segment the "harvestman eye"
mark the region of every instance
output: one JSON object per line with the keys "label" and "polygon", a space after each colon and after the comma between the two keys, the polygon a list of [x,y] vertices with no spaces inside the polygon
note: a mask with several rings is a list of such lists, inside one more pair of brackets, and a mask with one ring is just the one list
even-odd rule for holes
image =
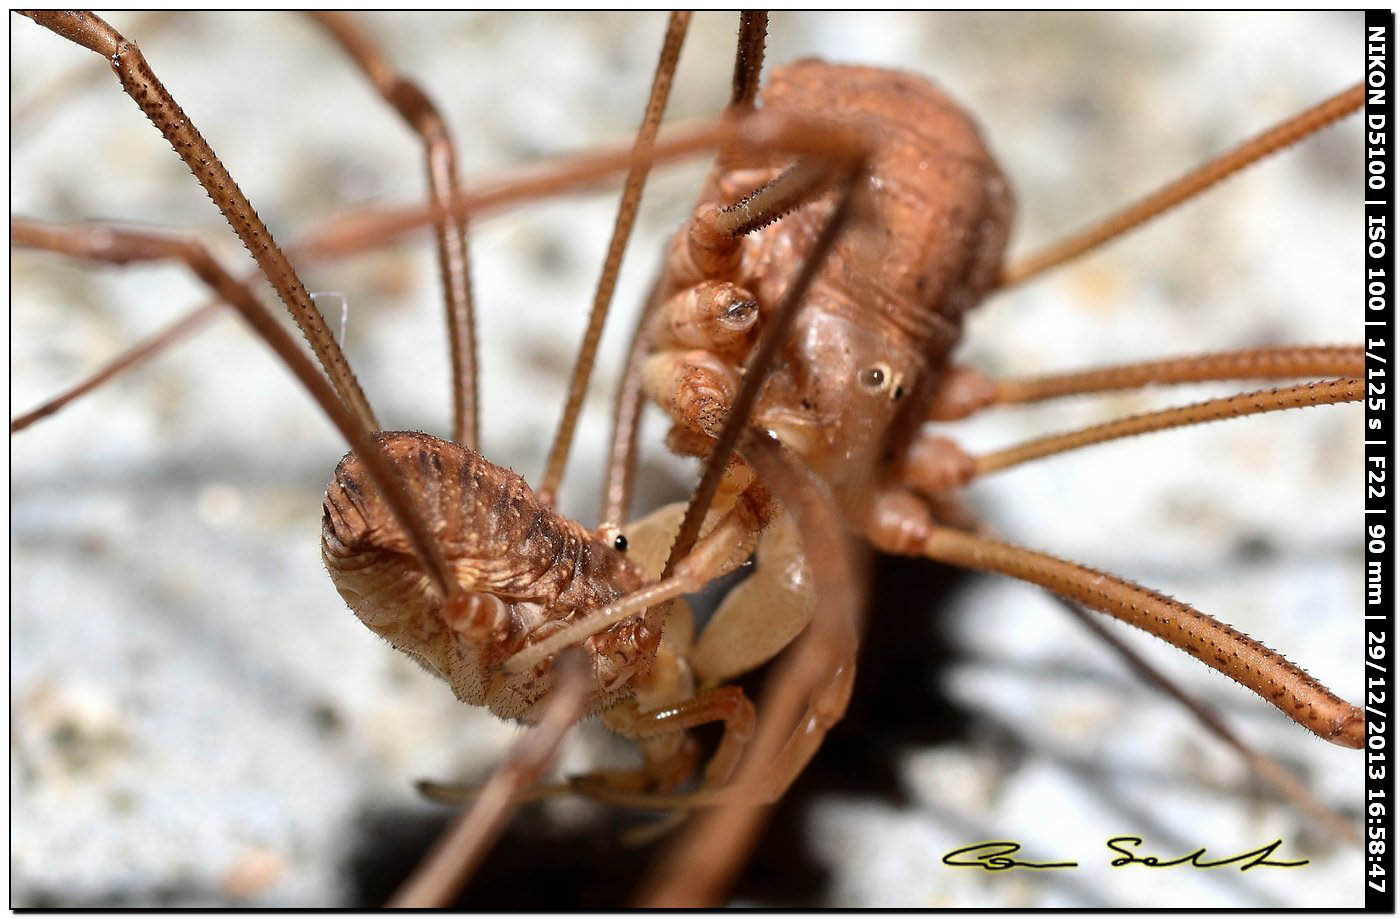
{"label": "harvestman eye", "polygon": [[888,366],[883,363],[878,363],[860,372],[858,379],[861,386],[869,392],[876,393],[880,392],[888,385],[887,381],[891,379],[892,375]]}

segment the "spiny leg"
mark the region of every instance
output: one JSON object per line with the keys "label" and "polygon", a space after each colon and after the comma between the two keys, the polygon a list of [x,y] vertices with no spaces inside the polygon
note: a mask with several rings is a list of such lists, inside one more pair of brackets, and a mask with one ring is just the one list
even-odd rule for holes
{"label": "spiny leg", "polygon": [[[946,379],[930,415],[938,421],[967,416],[988,405],[1038,401],[1065,395],[1140,387],[1147,384],[1254,378],[1277,378],[1333,373],[1360,376],[1363,350],[1359,347],[1282,347],[1245,350],[1130,364],[1016,380],[991,380],[968,368],[960,368]],[[1184,705],[1203,726],[1237,751],[1251,770],[1341,838],[1357,840],[1356,831],[1271,758],[1249,747],[1206,704],[1190,697],[1076,603],[1052,592],[1058,602],[1143,678]],[[946,490],[971,479],[978,472],[978,462],[950,441],[935,437],[915,442],[905,459],[901,477],[907,484],[930,495],[950,495]],[[976,535],[991,536],[985,526],[978,526]],[[1161,417],[1162,412],[1140,418]],[[1141,419],[1129,425],[1150,423]],[[1168,410],[1168,419],[1178,410]]]}
{"label": "spiny leg", "polygon": [[124,90],[141,108],[197,178],[279,294],[320,361],[339,396],[367,430],[380,427],[352,371],[291,264],[217,156],[152,71],[137,46],[97,16],[87,12],[31,11],[24,13],[40,25],[108,59]]}
{"label": "spiny leg", "polygon": [[730,102],[731,107],[753,108],[756,100],[765,53],[768,13],[764,11],[742,11],[740,15],[740,23]]}
{"label": "spiny leg", "polygon": [[1097,444],[1163,430],[1283,410],[1360,401],[1364,395],[1364,383],[1361,379],[1345,378],[1282,388],[1256,391],[1121,418],[1091,426],[1032,439],[981,455],[967,454],[956,442],[928,431],[920,432],[895,470],[904,482],[924,494],[933,495],[967,485],[974,479],[1018,465]]}
{"label": "spiny leg", "polygon": [[633,154],[641,160],[629,168],[612,234],[585,331],[570,381],[566,403],[550,452],[538,493],[547,504],[553,504],[562,478],[604,325],[616,285],[626,244],[631,235],[650,166],[646,159],[650,156],[669,95],[674,74],[690,19],[689,12],[672,12],[670,16],[642,123],[634,142]]}
{"label": "spiny leg", "polygon": [[930,524],[902,545],[891,544],[883,547],[901,554],[921,555],[959,567],[999,573],[1042,586],[1055,593],[1136,626],[1172,644],[1255,692],[1296,722],[1321,737],[1342,746],[1360,748],[1365,725],[1359,709],[1334,695],[1300,668],[1248,636],[1183,603],[1114,576],[1024,548]]}
{"label": "spiny leg", "polygon": [[[323,11],[312,14],[331,34],[384,98],[423,141],[431,202],[444,209],[460,191],[456,151],[447,126],[440,112],[416,82],[395,71],[390,62],[369,36],[348,13]],[[468,242],[468,218],[465,213],[444,214],[434,224],[438,261],[444,290],[452,381],[453,419],[452,440],[476,450],[479,442],[479,418],[476,335]]]}
{"label": "spiny leg", "polygon": [[1357,84],[1246,141],[1227,153],[1203,165],[1134,203],[1104,218],[1082,231],[1048,245],[1042,250],[1004,268],[998,282],[999,288],[1013,286],[1080,256],[1162,214],[1242,169],[1322,129],[1359,109],[1364,101],[1364,86]]}
{"label": "spiny leg", "polygon": [[1364,396],[1364,382],[1359,379],[1344,378],[1291,387],[1251,392],[1169,409],[1132,416],[1078,430],[1036,439],[976,457],[975,475],[979,476],[1036,459],[1094,444],[1164,429],[1288,409],[1360,401]]}
{"label": "spiny leg", "polygon": [[[644,401],[642,367],[649,350],[647,329],[656,305],[657,290],[652,289],[633,332],[626,364],[615,398],[611,447],[605,479],[600,528],[618,528],[628,515],[640,415]],[[755,107],[765,53],[767,22],[767,11],[745,11],[740,13],[740,24],[729,107],[729,114],[739,110],[750,111]]]}
{"label": "spiny leg", "polygon": [[1248,636],[1183,603],[1113,575],[1004,542],[935,523],[925,507],[910,494],[898,488],[878,492],[866,525],[866,537],[881,550],[896,554],[925,557],[961,568],[999,573],[1046,588],[1056,594],[1119,619],[1163,639],[1245,686],[1311,732],[1338,745],[1359,748],[1363,742],[1364,724],[1360,709],[1336,696],[1300,668]]}
{"label": "spiny leg", "polygon": [[224,301],[232,305],[290,369],[356,452],[364,459],[377,486],[385,496],[434,585],[444,598],[454,598],[460,593],[437,544],[414,501],[373,440],[373,433],[350,411],[269,310],[253,294],[250,288],[223,269],[197,240],[98,226],[57,227],[13,217],[11,221],[12,244],[63,253],[79,258],[116,263],[166,259],[182,261]]}
{"label": "spiny leg", "polygon": [[942,379],[926,417],[930,421],[957,421],[990,406],[1027,404],[1072,395],[1097,394],[1149,386],[1201,382],[1308,377],[1362,377],[1364,349],[1358,346],[1287,346],[1255,348],[1128,363],[1060,373],[1000,379],[991,378],[970,367],[953,366]]}
{"label": "spiny leg", "polygon": [[1116,635],[1111,632],[1081,605],[1056,594],[1050,593],[1061,607],[1114,652],[1145,681],[1177,701],[1206,729],[1237,752],[1251,771],[1273,786],[1304,812],[1317,820],[1337,837],[1359,843],[1360,836],[1354,827],[1322,802],[1302,783],[1271,757],[1253,748],[1225,723],[1222,717],[1203,701],[1189,695],[1174,682]]}
{"label": "spiny leg", "polygon": [[[61,102],[68,96],[103,79],[109,67],[108,62],[89,59],[81,64],[70,68],[26,99],[22,99],[12,106],[10,119],[12,147],[25,135],[32,133],[42,123],[44,118],[62,110]],[[173,10],[162,10],[133,16],[128,25],[132,32],[148,38],[177,24],[181,14]]]}
{"label": "spiny leg", "polygon": [[[1111,632],[1081,605],[1051,591],[1050,596],[1097,638],[1105,644],[1145,681],[1170,696],[1189,711],[1202,726],[1236,751],[1249,769],[1273,786],[1302,811],[1312,816],[1340,838],[1359,841],[1359,837],[1352,826],[1322,802],[1275,760],[1251,747],[1206,703],[1189,695],[1115,634]],[[925,520],[930,510],[935,520],[977,536],[996,537],[991,527],[956,504],[950,511],[946,501],[957,501],[957,493],[949,491],[938,491],[924,497],[923,503],[911,495],[904,494],[910,500],[902,505],[906,517]],[[906,477],[906,482],[917,489],[920,483]],[[908,466],[914,466],[912,459],[905,459]],[[916,442],[912,453],[921,445]],[[971,457],[962,456],[971,464]],[[916,470],[906,469],[906,475]]]}

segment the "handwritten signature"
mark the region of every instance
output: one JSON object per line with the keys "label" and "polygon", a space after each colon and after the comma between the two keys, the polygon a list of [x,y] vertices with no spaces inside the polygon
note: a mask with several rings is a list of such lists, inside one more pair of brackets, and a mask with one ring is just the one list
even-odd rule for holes
{"label": "handwritten signature", "polygon": [[[1207,850],[1204,846],[1176,858],[1164,859],[1154,855],[1138,855],[1133,851],[1144,845],[1144,839],[1136,836],[1117,836],[1106,841],[1107,849],[1119,855],[1108,863],[1113,867],[1122,867],[1133,864],[1154,868],[1166,868],[1187,865],[1197,868],[1215,868],[1239,863],[1239,870],[1246,871],[1256,867],[1299,867],[1309,863],[1308,859],[1292,861],[1274,860],[1270,858],[1282,844],[1281,838],[1254,849],[1211,861],[1205,857]],[[954,867],[972,867],[994,872],[1020,868],[1033,869],[1061,869],[1079,867],[1076,861],[1044,862],[1027,861],[1011,857],[1021,850],[1021,844],[1011,841],[1000,840],[978,843],[951,851],[943,856],[942,863]]]}

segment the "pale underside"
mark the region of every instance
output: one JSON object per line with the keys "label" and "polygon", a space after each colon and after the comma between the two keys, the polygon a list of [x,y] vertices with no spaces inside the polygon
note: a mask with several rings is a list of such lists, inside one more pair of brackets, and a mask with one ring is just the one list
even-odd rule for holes
{"label": "pale underside", "polygon": [[[344,609],[316,557],[320,490],[344,447],[236,321],[224,319],[194,342],[13,441],[12,864],[13,903],[226,902],[236,881],[259,903],[337,904],[357,896],[346,849],[374,846],[363,823],[370,813],[439,813],[413,796],[412,778],[474,776],[494,763],[517,729],[457,705],[445,688],[375,639]],[[1238,759],[1130,675],[1036,590],[981,577],[950,596],[907,595],[875,612],[923,637],[933,616],[954,660],[857,678],[907,690],[904,740],[879,738],[881,757],[902,788],[813,794],[799,816],[814,838],[806,855],[831,873],[799,903],[941,905],[1354,905],[1360,902],[1360,850],[1334,843],[1245,779]],[[1360,17],[995,17],[773,18],[771,60],[808,55],[910,68],[932,76],[975,111],[1018,196],[1013,252],[1070,228],[1354,80],[1359,71]],[[1351,701],[1360,700],[1360,412],[1351,407],[1294,412],[1095,449],[987,479],[970,498],[1009,538],[1127,576],[1194,603],[1284,652]],[[984,369],[1007,375],[1253,344],[1356,342],[1359,324],[1359,124],[1355,119],[1115,247],[975,313],[961,354]],[[352,204],[414,200],[424,185],[417,147],[321,35],[296,17],[178,18],[141,45],[281,240]],[[662,25],[660,16],[614,21],[567,17],[378,20],[380,37],[449,113],[467,175],[630,134],[639,116]],[[472,236],[483,349],[484,453],[537,481],[614,205],[612,192],[492,219]],[[116,218],[201,231],[241,270],[246,264],[201,191],[107,74],[14,128],[14,211],[43,219]],[[203,296],[180,269],[91,270],[29,255],[14,258],[14,409],[23,410]],[[348,351],[387,425],[446,430],[445,351],[427,242],[308,273],[308,287],[350,294]],[[564,509],[592,525],[621,333],[654,269],[661,236],[685,215],[699,167],[654,183],[617,300],[619,307],[569,473]],[[1357,814],[1361,757],[1313,739],[1258,700],[1167,647],[1136,641],[1177,679],[1218,704],[1249,739],[1282,758],[1322,798]],[[1225,855],[1284,838],[1283,854],[1314,859],[1304,870],[1112,872],[1103,840],[1118,833],[1151,837],[1165,856],[1204,846]],[[974,450],[1112,415],[1230,390],[1226,387],[1139,394],[990,417],[956,432]],[[717,110],[727,90],[732,17],[700,15],[683,60],[672,117]],[[22,20],[11,24],[15,105],[33,97],[52,75],[101,62]],[[1074,872],[990,875],[941,867],[944,851],[992,837],[1023,841],[1028,857],[1081,862]],[[656,423],[647,429],[638,510],[684,495],[692,466],[665,456]],[[564,768],[577,771],[619,753],[599,731],[584,730],[569,747]],[[560,801],[548,819],[568,827],[594,812]],[[968,714],[963,728],[926,702],[936,693]]]}

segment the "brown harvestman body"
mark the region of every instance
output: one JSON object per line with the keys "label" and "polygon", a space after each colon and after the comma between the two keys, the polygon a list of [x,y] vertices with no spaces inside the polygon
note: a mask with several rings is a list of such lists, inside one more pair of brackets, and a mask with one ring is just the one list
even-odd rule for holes
{"label": "brown harvestman body", "polygon": [[1009,170],[1008,169],[1008,171],[1009,171]]}

